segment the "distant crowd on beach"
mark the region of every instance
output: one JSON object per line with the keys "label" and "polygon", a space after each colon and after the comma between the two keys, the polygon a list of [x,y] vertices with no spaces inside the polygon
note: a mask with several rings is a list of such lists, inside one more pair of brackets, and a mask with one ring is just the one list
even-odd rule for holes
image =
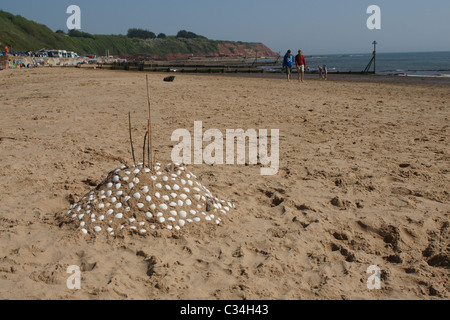
{"label": "distant crowd on beach", "polygon": [[[288,50],[284,57],[282,66],[285,71],[287,75],[287,80],[290,81],[294,66],[296,67],[298,75],[298,81],[302,83],[304,82],[304,75],[305,71],[309,71],[309,68],[307,67],[306,60],[303,54],[302,50],[298,50],[298,54],[294,57],[291,51],[292,50]],[[320,66],[319,64],[318,68],[319,78],[321,80],[328,80],[328,70],[326,65]]]}

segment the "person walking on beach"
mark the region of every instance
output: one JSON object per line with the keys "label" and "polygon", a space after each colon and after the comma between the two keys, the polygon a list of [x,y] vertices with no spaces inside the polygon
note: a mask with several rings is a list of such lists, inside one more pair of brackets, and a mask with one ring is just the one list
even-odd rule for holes
{"label": "person walking on beach", "polygon": [[7,56],[9,52],[9,50],[8,46],[5,46],[5,52]]}
{"label": "person walking on beach", "polygon": [[304,55],[302,54],[302,50],[300,50],[299,49],[298,54],[295,58],[295,61],[298,72],[298,80],[302,82],[303,84],[304,80],[304,74],[306,66],[306,61]]}
{"label": "person walking on beach", "polygon": [[323,80],[323,70],[322,66],[318,65],[319,79],[322,80]]}
{"label": "person walking on beach", "polygon": [[327,66],[325,65],[323,65],[323,80],[327,80],[328,73]]}
{"label": "person walking on beach", "polygon": [[288,50],[283,60],[283,68],[286,68],[287,78],[288,82],[289,81],[291,80],[292,68],[295,62],[295,58],[294,57],[291,53],[291,50]]}

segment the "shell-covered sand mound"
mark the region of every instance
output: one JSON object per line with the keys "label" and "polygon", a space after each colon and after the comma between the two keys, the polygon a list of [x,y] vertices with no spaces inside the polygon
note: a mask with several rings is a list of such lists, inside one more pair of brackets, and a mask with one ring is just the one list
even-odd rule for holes
{"label": "shell-covered sand mound", "polygon": [[178,164],[169,164],[164,166],[158,162],[152,171],[141,163],[135,166],[124,166],[109,173],[107,177],[93,190],[86,195],[77,203],[71,206],[67,213],[68,223],[75,223],[82,233],[93,235],[104,233],[111,236],[115,236],[124,232],[130,232],[145,235],[153,230],[166,229],[177,231],[190,224],[220,224],[223,217],[236,207],[233,203],[214,197],[210,191],[198,181],[197,177],[183,166]]}

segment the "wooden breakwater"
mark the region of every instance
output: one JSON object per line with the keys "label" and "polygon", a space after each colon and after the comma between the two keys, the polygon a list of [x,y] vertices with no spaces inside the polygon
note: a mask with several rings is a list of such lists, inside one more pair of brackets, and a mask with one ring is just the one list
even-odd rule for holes
{"label": "wooden breakwater", "polygon": [[133,62],[111,63],[99,64],[95,67],[103,69],[114,70],[140,71],[153,72],[169,72],[192,73],[263,73],[267,71],[262,67],[269,67],[275,65],[275,61],[257,61],[253,62],[243,61],[220,61],[174,61],[169,63],[165,62]]}

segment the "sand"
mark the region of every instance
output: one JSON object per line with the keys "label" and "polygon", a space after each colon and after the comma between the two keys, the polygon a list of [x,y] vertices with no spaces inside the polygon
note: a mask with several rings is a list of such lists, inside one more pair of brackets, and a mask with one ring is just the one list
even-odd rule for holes
{"label": "sand", "polygon": [[[0,200],[0,299],[269,299],[286,300],[309,299],[450,299],[449,273],[450,261],[449,243],[450,183],[449,174],[450,93],[448,85],[393,82],[308,81],[303,85],[278,79],[178,75],[174,83],[163,82],[164,74],[149,74],[154,123],[154,141],[160,161],[170,162],[172,132],[180,127],[193,131],[194,121],[202,121],[205,129],[280,129],[280,170],[276,176],[261,176],[259,165],[193,165],[188,167],[217,197],[233,200],[238,208],[218,227],[185,229],[179,232],[159,231],[144,237],[134,234],[121,237],[87,237],[70,225],[60,225],[58,218],[75,202],[92,189],[111,171],[132,160],[128,138],[128,111],[133,115],[133,137],[143,137],[146,126],[145,73],[52,68],[0,71]],[[69,290],[66,285],[68,266],[81,267],[81,290]],[[369,290],[366,283],[371,275],[365,272],[373,264],[381,269],[381,290]]]}

